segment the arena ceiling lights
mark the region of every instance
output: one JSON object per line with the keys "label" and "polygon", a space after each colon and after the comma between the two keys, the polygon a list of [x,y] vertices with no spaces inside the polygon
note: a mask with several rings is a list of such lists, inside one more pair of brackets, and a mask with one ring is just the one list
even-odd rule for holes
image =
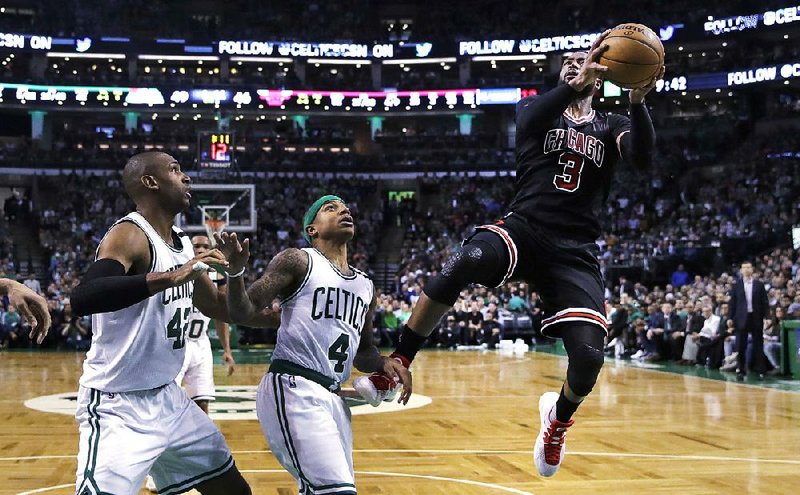
{"label": "arena ceiling lights", "polygon": [[240,62],[263,63],[293,63],[294,59],[286,57],[232,57],[229,59],[233,62]]}
{"label": "arena ceiling lights", "polygon": [[431,64],[450,63],[454,63],[457,61],[456,57],[442,57],[440,58],[410,59],[405,59],[383,60],[381,64],[388,65],[402,65],[406,64],[410,65],[415,64]]}
{"label": "arena ceiling lights", "polygon": [[307,64],[326,65],[369,65],[371,62],[371,60],[365,59],[333,59],[311,58],[307,58]]}
{"label": "arena ceiling lights", "polygon": [[73,58],[80,59],[78,58],[91,59],[124,59],[127,57],[123,54],[115,53],[80,53],[58,52],[47,52],[47,57],[62,58],[66,59]]}
{"label": "arena ceiling lights", "polygon": [[215,56],[183,55],[148,55],[144,54],[142,55],[138,55],[138,59],[143,60],[155,60],[162,61],[160,60],[175,61],[219,61],[219,57]]}
{"label": "arena ceiling lights", "polygon": [[484,55],[476,56],[472,57],[472,61],[480,62],[489,61],[493,62],[498,61],[524,61],[528,60],[533,61],[542,60],[546,60],[547,56],[543,54],[536,54],[532,55]]}

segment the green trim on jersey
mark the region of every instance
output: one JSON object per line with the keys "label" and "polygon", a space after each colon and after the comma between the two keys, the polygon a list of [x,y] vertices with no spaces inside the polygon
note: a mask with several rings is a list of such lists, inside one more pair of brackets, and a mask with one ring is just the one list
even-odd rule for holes
{"label": "green trim on jersey", "polygon": [[85,487],[87,482],[90,483],[96,493],[101,493],[94,479],[94,472],[96,467],[99,444],[100,432],[99,417],[97,414],[97,408],[100,402],[101,392],[91,388],[91,395],[87,410],[89,417],[88,421],[91,428],[91,432],[88,441],[88,446],[86,465],[83,474],[84,478],[76,493],[80,494]]}

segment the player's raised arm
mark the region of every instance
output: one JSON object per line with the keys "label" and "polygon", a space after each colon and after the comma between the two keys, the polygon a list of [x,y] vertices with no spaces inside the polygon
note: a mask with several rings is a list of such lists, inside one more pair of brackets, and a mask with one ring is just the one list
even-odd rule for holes
{"label": "player's raised arm", "polygon": [[84,315],[117,311],[142,301],[157,293],[172,287],[176,287],[204,275],[209,265],[215,264],[225,266],[227,262],[220,251],[212,250],[194,258],[177,270],[165,272],[148,272],[152,260],[148,241],[143,231],[132,222],[122,222],[111,229],[99,246],[97,260],[89,269],[71,295],[72,308],[76,315]]}
{"label": "player's raised arm", "polygon": [[656,137],[654,128],[648,111],[644,101],[645,96],[655,87],[657,80],[662,79],[664,74],[663,66],[659,72],[648,85],[641,88],[633,89],[629,92],[630,104],[630,131],[619,134],[617,140],[619,152],[623,159],[638,169],[643,170],[649,169],[652,165]]}
{"label": "player's raised arm", "polygon": [[301,285],[309,266],[308,255],[300,249],[294,248],[287,249],[277,254],[268,265],[264,275],[249,288],[245,289],[243,278],[245,264],[249,255],[249,239],[239,243],[236,234],[215,234],[215,239],[219,247],[230,261],[230,265],[228,269],[230,273],[227,294],[227,305],[231,322],[248,324],[261,313],[267,312],[271,313],[271,304],[275,298],[283,299],[290,295]]}

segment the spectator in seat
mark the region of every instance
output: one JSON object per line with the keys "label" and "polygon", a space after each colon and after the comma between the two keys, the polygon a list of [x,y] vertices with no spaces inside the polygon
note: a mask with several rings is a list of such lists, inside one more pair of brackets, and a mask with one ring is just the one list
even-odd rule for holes
{"label": "spectator in seat", "polygon": [[42,291],[40,283],[36,278],[34,273],[31,271],[26,279],[23,283],[29,288],[38,294],[42,296]]}
{"label": "spectator in seat", "polygon": [[445,316],[445,321],[440,326],[436,333],[437,333],[437,347],[452,349],[456,348],[460,336],[461,330],[456,320],[456,316],[449,311]]}
{"label": "spectator in seat", "polygon": [[85,319],[72,314],[71,305],[69,299],[64,300],[64,322],[61,329],[61,336],[66,340],[66,346],[70,349],[80,351],[87,351],[91,344],[91,334],[86,323]]}
{"label": "spectator in seat", "polygon": [[464,332],[462,336],[462,344],[469,345],[476,343],[477,334],[481,331],[483,324],[484,318],[478,306],[477,302],[472,302],[470,306],[470,311],[466,316],[466,327],[464,328]]}
{"label": "spectator in seat", "polygon": [[502,328],[499,323],[495,318],[495,312],[488,311],[481,324],[481,328],[478,332],[477,339],[479,345],[493,349],[498,345],[503,336]]}
{"label": "spectator in seat", "polygon": [[674,288],[679,289],[690,282],[690,277],[683,264],[679,264],[677,268],[673,273],[671,277],[671,283]]}
{"label": "spectator in seat", "polygon": [[704,321],[703,327],[696,336],[696,341],[698,345],[697,360],[697,365],[706,365],[711,368],[717,369],[721,366],[723,355],[723,343],[725,335],[720,327],[721,323],[721,318],[713,313],[713,308],[709,305],[705,305],[702,310]]}

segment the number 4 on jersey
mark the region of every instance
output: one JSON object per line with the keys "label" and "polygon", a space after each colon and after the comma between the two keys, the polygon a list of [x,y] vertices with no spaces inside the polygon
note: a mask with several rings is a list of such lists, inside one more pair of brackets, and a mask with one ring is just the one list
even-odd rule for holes
{"label": "number 4 on jersey", "polygon": [[563,173],[555,176],[553,182],[557,189],[568,192],[574,192],[579,188],[581,175],[584,165],[584,157],[570,152],[563,152],[559,158],[559,165],[563,166]]}
{"label": "number 4 on jersey", "polygon": [[342,373],[344,370],[344,364],[348,357],[347,351],[348,351],[350,343],[348,334],[342,333],[329,348],[328,355],[329,360],[336,362],[333,370],[337,373]]}
{"label": "number 4 on jersey", "polygon": [[174,338],[176,339],[173,345],[173,349],[179,349],[185,346],[185,332],[190,320],[189,320],[192,307],[186,308],[178,308],[167,326],[167,330],[166,335],[168,340]]}

